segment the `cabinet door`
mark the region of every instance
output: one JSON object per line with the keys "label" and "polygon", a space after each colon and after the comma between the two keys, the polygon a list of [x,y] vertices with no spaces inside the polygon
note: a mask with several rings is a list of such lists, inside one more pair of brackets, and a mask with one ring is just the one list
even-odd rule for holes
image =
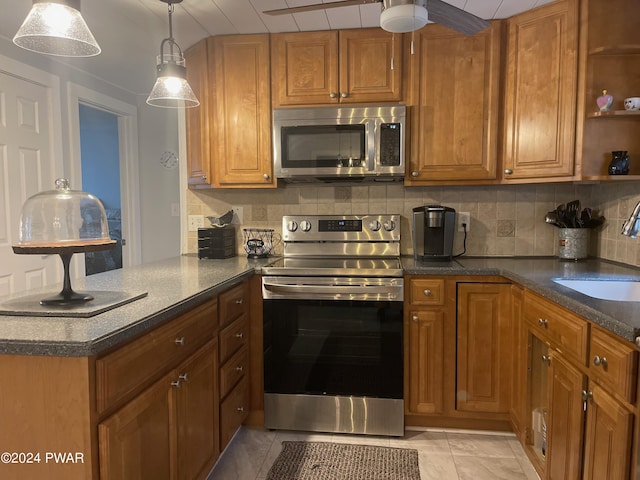
{"label": "cabinet door", "polygon": [[318,32],[284,33],[272,35],[272,41],[273,97],[275,106],[314,104],[325,104],[338,103],[339,99],[338,90],[338,31],[319,31]]}
{"label": "cabinet door", "polygon": [[552,480],[579,480],[581,473],[581,456],[583,432],[583,401],[582,392],[585,386],[585,376],[575,367],[569,363],[557,352],[550,352],[550,362],[548,399],[549,411],[547,429],[547,450],[546,459],[547,479]]}
{"label": "cabinet door", "polygon": [[408,398],[407,409],[408,413],[441,413],[443,409],[444,375],[444,354],[443,350],[444,336],[443,328],[445,317],[444,311],[440,310],[414,310],[409,312],[409,323],[408,327],[409,337],[408,346],[409,350],[408,359]]}
{"label": "cabinet door", "polygon": [[525,415],[526,401],[527,350],[526,347],[527,337],[526,329],[522,315],[523,301],[523,289],[513,284],[511,288],[512,302],[512,306],[511,310],[512,318],[512,342],[511,383],[511,394],[510,413],[512,424],[517,435],[523,440],[526,419]]}
{"label": "cabinet door", "polygon": [[505,112],[504,155],[505,180],[516,179],[570,176],[574,174],[578,29],[577,5],[575,0],[563,0],[511,17],[508,21],[508,45],[504,108]]}
{"label": "cabinet door", "polygon": [[377,102],[396,102],[402,100],[402,35],[395,35],[380,29],[341,30],[339,36],[339,65],[340,103]]}
{"label": "cabinet door", "polygon": [[587,407],[587,415],[585,445],[584,480],[597,480],[601,479],[614,480],[625,480],[629,478],[630,460],[633,456],[632,447],[633,443],[631,435],[633,420],[633,414],[597,385],[591,385]]}
{"label": "cabinet door", "polygon": [[212,167],[215,185],[219,187],[275,187],[272,171],[269,37],[265,34],[259,35],[241,35],[213,37],[214,51],[216,122],[212,148],[215,153]]}
{"label": "cabinet door", "polygon": [[406,180],[408,185],[422,181],[495,179],[497,175],[497,155],[499,103],[500,45],[500,23],[495,21],[491,28],[473,36],[466,36],[437,25],[428,25],[417,34],[418,51],[412,58],[412,98],[416,99],[417,105],[413,112],[410,177]]}
{"label": "cabinet door", "polygon": [[186,124],[188,185],[207,185],[211,184],[210,161],[210,148],[209,101],[210,90],[209,86],[208,53],[207,39],[204,39],[185,51],[184,55],[187,68],[187,79],[194,93],[200,102],[199,107],[185,109]]}
{"label": "cabinet door", "polygon": [[175,390],[177,397],[177,419],[178,479],[192,479],[204,477],[213,464],[219,453],[219,442],[218,435],[219,427],[217,390],[218,392],[218,361],[217,340],[213,340],[206,345],[191,357],[177,369],[178,379],[181,383],[179,388]]}
{"label": "cabinet door", "polygon": [[175,451],[174,435],[175,413],[175,399],[171,385],[173,373],[161,379],[120,410],[99,424],[100,479],[105,480],[140,480],[144,479],[165,480],[172,480],[176,478]]}
{"label": "cabinet door", "polygon": [[509,284],[458,283],[457,352],[457,376],[456,409],[461,411],[499,413],[508,413],[509,407],[512,348],[511,315],[511,296]]}

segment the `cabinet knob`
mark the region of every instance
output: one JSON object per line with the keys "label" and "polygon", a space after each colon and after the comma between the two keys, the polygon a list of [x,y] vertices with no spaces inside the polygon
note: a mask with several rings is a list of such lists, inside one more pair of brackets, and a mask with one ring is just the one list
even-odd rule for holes
{"label": "cabinet knob", "polygon": [[602,366],[604,368],[608,367],[607,366],[607,361],[606,357],[601,357],[597,355],[595,356],[594,357],[593,362],[596,367],[598,366]]}
{"label": "cabinet knob", "polygon": [[348,98],[349,94],[346,92],[342,92],[341,95],[342,98]]}
{"label": "cabinet knob", "polygon": [[202,175],[202,179],[205,183],[207,179],[206,175]]}
{"label": "cabinet knob", "polygon": [[243,304],[243,299],[241,298],[239,299],[238,299],[234,302],[237,304]]}
{"label": "cabinet knob", "polygon": [[412,317],[412,321],[417,322],[418,322],[419,318],[417,315],[413,315]]}
{"label": "cabinet knob", "polygon": [[504,169],[504,173],[507,175],[509,175],[513,174],[513,170],[511,169]]}
{"label": "cabinet knob", "polygon": [[332,92],[329,94],[330,98],[337,98],[337,94],[336,92]]}
{"label": "cabinet knob", "polygon": [[184,373],[179,375],[179,380],[186,382],[188,381],[188,373]]}
{"label": "cabinet knob", "polygon": [[238,332],[240,333],[236,333],[235,336],[237,338],[241,338],[239,339],[243,338],[244,334],[243,336],[243,332]]}
{"label": "cabinet knob", "polygon": [[185,341],[184,337],[179,337],[175,339],[175,344],[179,346],[184,346]]}
{"label": "cabinet knob", "polygon": [[244,369],[243,366],[239,365],[241,366],[237,366],[236,369],[237,372],[243,372]]}
{"label": "cabinet knob", "polygon": [[176,380],[171,382],[171,386],[175,388],[180,388],[181,386],[181,382],[180,380]]}
{"label": "cabinet knob", "polygon": [[268,181],[269,179],[270,181],[270,175],[266,173],[264,175],[263,173],[263,178]]}
{"label": "cabinet knob", "polygon": [[548,320],[543,318],[539,318],[538,320],[538,324],[543,327],[548,327]]}
{"label": "cabinet knob", "polygon": [[593,397],[593,392],[591,391],[582,390],[582,400],[585,402],[592,399]]}
{"label": "cabinet knob", "polygon": [[412,171],[411,176],[413,177],[417,177],[419,176],[419,172],[417,171]]}
{"label": "cabinet knob", "polygon": [[542,355],[542,361],[548,365],[552,364],[551,363],[551,357],[548,355]]}
{"label": "cabinet knob", "polygon": [[237,412],[241,413],[244,412],[244,407],[240,406],[241,407],[237,407]]}
{"label": "cabinet knob", "polygon": [[432,295],[432,291],[429,289],[425,289],[423,292],[426,297],[427,295],[427,297]]}

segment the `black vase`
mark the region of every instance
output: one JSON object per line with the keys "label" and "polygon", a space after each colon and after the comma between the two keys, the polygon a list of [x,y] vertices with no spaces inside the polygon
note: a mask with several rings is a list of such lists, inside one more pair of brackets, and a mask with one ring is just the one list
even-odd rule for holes
{"label": "black vase", "polygon": [[629,172],[629,168],[630,158],[627,151],[611,151],[612,159],[608,167],[608,171],[609,175],[627,175]]}

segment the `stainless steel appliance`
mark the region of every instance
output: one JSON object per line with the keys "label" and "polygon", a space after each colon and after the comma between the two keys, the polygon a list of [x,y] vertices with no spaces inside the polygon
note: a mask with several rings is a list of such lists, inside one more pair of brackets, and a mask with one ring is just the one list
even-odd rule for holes
{"label": "stainless steel appliance", "polygon": [[274,110],[273,142],[274,148],[274,169],[276,177],[286,181],[325,182],[347,181],[356,182],[367,180],[378,181],[401,181],[405,173],[404,156],[406,107],[402,105],[386,105],[382,106],[292,108]]}
{"label": "stainless steel appliance", "polygon": [[283,258],[263,270],[262,286],[264,329],[264,356],[265,424],[266,428],[399,436],[404,434],[403,367],[403,281],[400,260],[400,215],[347,215],[343,216],[284,216],[283,221]]}
{"label": "stainless steel appliance", "polygon": [[415,257],[424,260],[451,260],[453,255],[453,245],[456,220],[456,213],[453,208],[436,205],[426,205],[413,209],[413,244]]}

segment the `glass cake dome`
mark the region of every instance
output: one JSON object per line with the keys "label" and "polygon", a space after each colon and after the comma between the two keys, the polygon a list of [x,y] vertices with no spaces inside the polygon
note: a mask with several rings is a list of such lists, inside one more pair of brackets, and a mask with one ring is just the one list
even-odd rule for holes
{"label": "glass cake dome", "polygon": [[110,238],[107,218],[104,207],[98,198],[88,193],[70,189],[68,180],[60,178],[55,181],[55,190],[41,192],[27,199],[22,208],[21,214],[18,247],[53,247],[102,245],[113,242]]}

